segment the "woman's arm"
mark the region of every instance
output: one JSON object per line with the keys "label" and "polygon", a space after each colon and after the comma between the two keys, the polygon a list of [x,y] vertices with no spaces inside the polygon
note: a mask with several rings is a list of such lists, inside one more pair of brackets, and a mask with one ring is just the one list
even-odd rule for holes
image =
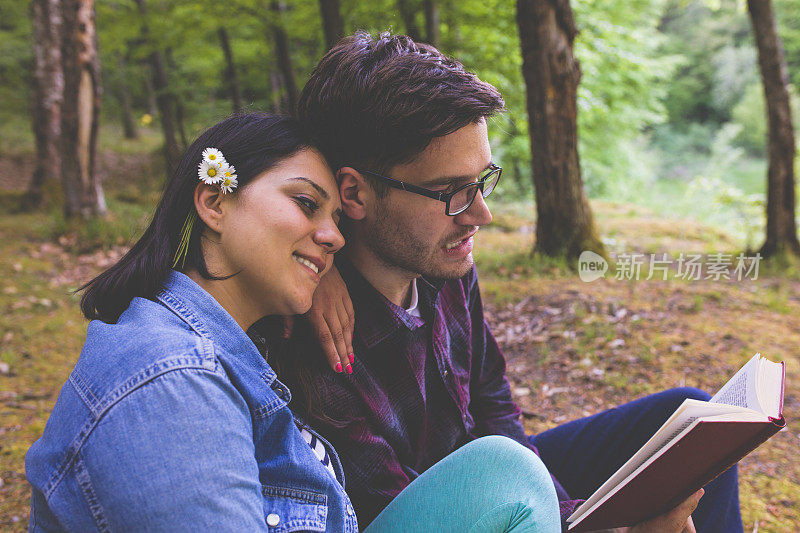
{"label": "woman's arm", "polygon": [[351,373],[354,354],[352,343],[355,317],[351,299],[346,286],[335,265],[322,278],[313,296],[312,307],[305,315],[332,369],[336,372],[344,372]]}

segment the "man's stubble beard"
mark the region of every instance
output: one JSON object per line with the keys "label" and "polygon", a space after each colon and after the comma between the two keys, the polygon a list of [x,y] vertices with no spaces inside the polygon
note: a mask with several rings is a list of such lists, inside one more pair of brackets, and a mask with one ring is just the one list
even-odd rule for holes
{"label": "man's stubble beard", "polygon": [[385,266],[428,278],[448,279],[459,279],[465,275],[472,269],[473,259],[471,254],[458,263],[452,263],[446,267],[436,263],[434,258],[444,244],[425,242],[415,236],[402,221],[392,220],[389,204],[379,205],[372,227],[368,230],[365,242],[368,249]]}

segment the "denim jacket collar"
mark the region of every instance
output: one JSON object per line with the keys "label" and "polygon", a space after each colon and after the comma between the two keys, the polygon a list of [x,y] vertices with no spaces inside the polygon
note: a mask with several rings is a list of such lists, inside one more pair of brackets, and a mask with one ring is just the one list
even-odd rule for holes
{"label": "denim jacket collar", "polygon": [[212,341],[217,346],[223,346],[225,352],[237,355],[233,359],[249,366],[256,366],[263,374],[268,384],[276,380],[276,374],[261,355],[253,342],[225,308],[210,294],[185,274],[172,270],[168,275],[163,288],[157,295],[157,299],[170,309],[183,320],[199,335]]}

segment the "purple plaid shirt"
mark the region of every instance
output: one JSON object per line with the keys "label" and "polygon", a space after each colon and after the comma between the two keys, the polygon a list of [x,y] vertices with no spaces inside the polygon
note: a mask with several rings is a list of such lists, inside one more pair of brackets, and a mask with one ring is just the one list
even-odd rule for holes
{"label": "purple plaid shirt", "polygon": [[[388,300],[368,283],[349,262],[339,255],[337,266],[348,287],[356,315],[354,338],[354,374],[337,374],[321,367],[316,374],[326,414],[346,426],[315,419],[314,425],[333,445],[339,454],[344,468],[348,493],[356,509],[361,529],[367,526],[388,503],[422,472],[465,443],[484,435],[505,435],[536,451],[527,439],[505,375],[505,360],[485,321],[475,268],[460,280],[442,281],[418,279],[420,318],[414,317]],[[291,350],[309,350],[319,354],[316,360],[325,361],[319,348],[306,329],[300,326],[293,337]],[[562,524],[580,501],[571,500],[558,482],[554,479],[561,506]],[[295,396],[301,392],[293,387]]]}

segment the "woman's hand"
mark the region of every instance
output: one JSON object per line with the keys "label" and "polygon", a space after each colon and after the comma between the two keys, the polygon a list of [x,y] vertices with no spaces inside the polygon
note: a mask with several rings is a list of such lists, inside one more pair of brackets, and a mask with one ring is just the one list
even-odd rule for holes
{"label": "woman's hand", "polygon": [[352,303],[346,286],[335,265],[322,278],[314,293],[311,308],[305,315],[317,336],[320,345],[332,369],[339,373],[343,372],[352,373],[352,363],[354,359],[352,343],[354,324],[354,313]]}

